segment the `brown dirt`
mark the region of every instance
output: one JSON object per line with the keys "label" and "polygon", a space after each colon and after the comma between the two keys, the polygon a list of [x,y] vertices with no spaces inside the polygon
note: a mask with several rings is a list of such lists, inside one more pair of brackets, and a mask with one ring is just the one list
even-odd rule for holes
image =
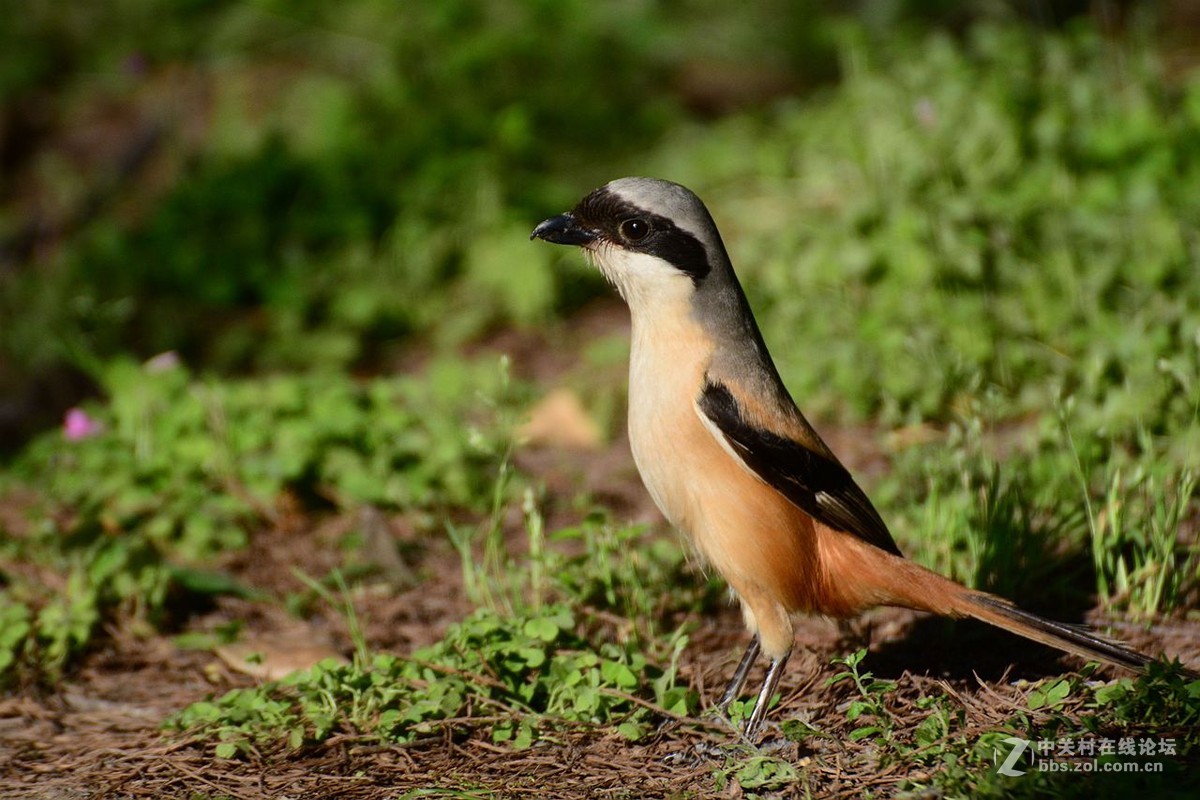
{"label": "brown dirt", "polygon": [[[209,747],[159,733],[160,721],[188,703],[251,681],[227,669],[209,654],[177,649],[165,638],[137,639],[118,636],[97,652],[54,695],[11,695],[0,702],[0,797],[57,800],[80,798],[220,797],[247,798],[302,797],[386,798],[414,789],[457,788],[467,797],[741,797],[737,784],[718,792],[713,774],[740,752],[736,733],[717,720],[692,726],[667,723],[645,743],[629,744],[613,733],[583,731],[520,752],[494,746],[481,736],[452,731],[406,746],[379,746],[342,736],[314,749],[262,751],[242,760],[216,760]],[[987,732],[1006,716],[1025,707],[1024,691],[1011,683],[1015,673],[1034,678],[1060,669],[1032,647],[984,647],[979,631],[931,632],[911,613],[882,609],[858,624],[857,637],[870,627],[874,650],[866,665],[881,676],[899,679],[901,688],[891,703],[897,718],[921,719],[914,705],[921,695],[950,692],[962,699],[967,731]],[[810,619],[800,624],[797,653],[781,687],[783,700],[775,718],[802,718],[819,728],[843,715],[846,691],[825,686],[831,655],[851,649],[834,625]],[[838,736],[832,732],[797,744],[769,736],[765,752],[808,767],[809,788],[831,797],[856,797],[869,787],[885,793],[911,774],[897,769],[872,773],[860,750]],[[682,675],[710,701],[719,694],[745,641],[737,614],[730,609],[698,624],[682,666]],[[441,593],[441,614],[431,619],[429,605],[400,602],[406,596],[362,598],[373,645],[406,639],[410,646],[436,637],[438,629],[461,616],[463,608]],[[197,628],[241,614],[250,636],[279,624],[272,614],[247,614],[232,606],[194,620]],[[433,573],[449,579],[456,568],[451,559],[433,559],[424,594],[436,583]],[[308,634],[318,640],[340,625],[336,618],[311,620]],[[387,623],[417,633],[399,636]],[[1195,649],[1194,624],[1185,631]],[[1141,643],[1164,642],[1143,634]],[[1007,666],[1016,658],[1023,664],[1015,670]],[[981,681],[973,672],[994,676]]]}
{"label": "brown dirt", "polygon": [[[158,730],[162,720],[191,702],[252,682],[208,653],[178,649],[167,636],[141,638],[119,631],[52,694],[20,693],[0,699],[0,797],[57,800],[88,798],[211,797],[388,798],[416,789],[457,788],[467,797],[741,797],[736,782],[719,791],[714,777],[739,750],[737,734],[714,718],[698,725],[667,724],[645,742],[631,745],[612,733],[585,731],[520,752],[497,747],[474,733],[446,729],[441,735],[406,746],[381,747],[346,737],[300,751],[272,750],[239,760],[215,760],[209,746],[176,739]],[[876,773],[835,729],[844,714],[845,690],[824,686],[834,671],[828,660],[869,640],[873,649],[864,667],[900,682],[894,710],[901,719],[923,694],[951,692],[961,697],[969,729],[982,733],[1024,704],[1024,692],[1012,681],[1060,673],[1062,664],[1054,652],[971,625],[952,625],[904,611],[882,608],[844,629],[820,620],[800,621],[797,652],[782,684],[783,705],[774,718],[803,718],[821,729],[828,721],[836,735],[795,743],[769,737],[766,752],[806,766],[808,787],[824,796],[859,796],[867,787],[886,794],[902,779],[915,777],[894,767]],[[398,590],[381,583],[353,595],[373,648],[405,652],[434,640],[470,609],[463,595],[458,557],[448,545],[432,541],[419,553],[417,586]],[[225,565],[243,581],[280,594],[304,589],[291,568],[322,576],[338,561],[337,540],[347,521],[290,519],[257,537],[249,550]],[[302,623],[274,605],[227,599],[188,620],[189,630],[210,630],[233,619],[244,621],[243,639],[286,630],[289,637],[328,643],[347,655],[352,647],[342,617],[318,611]],[[726,607],[709,618],[697,619],[680,672],[710,702],[719,695],[746,640],[737,611]],[[1179,653],[1192,662],[1200,661],[1200,636],[1195,622],[1173,622],[1150,629],[1124,625],[1119,632],[1139,646]],[[613,495],[629,498],[628,510],[639,516],[646,510],[619,443],[606,452],[583,457],[598,468],[590,473],[601,483],[614,482]],[[617,490],[618,474],[629,484]]]}
{"label": "brown dirt", "polygon": [[[407,745],[379,746],[347,736],[294,752],[279,747],[236,760],[215,759],[210,746],[160,732],[162,720],[192,702],[237,686],[252,686],[254,680],[208,652],[181,649],[166,635],[115,630],[54,692],[21,691],[0,698],[0,799],[65,800],[80,798],[395,798],[410,790],[441,788],[459,797],[614,798],[742,797],[736,781],[720,781],[720,773],[749,751],[728,724],[710,716],[690,724],[669,720],[645,741],[632,745],[612,732],[589,730],[565,733],[522,752],[496,746],[479,733],[447,725],[438,735]],[[769,734],[762,751],[804,767],[804,780],[779,796],[857,797],[868,791],[889,796],[903,779],[919,778],[912,765],[877,765],[868,745],[850,743],[845,715],[848,687],[825,685],[836,670],[829,659],[870,642],[871,651],[863,668],[899,683],[888,704],[898,720],[914,725],[924,717],[916,703],[925,695],[950,693],[961,701],[964,730],[982,735],[1017,710],[1026,710],[1025,691],[1016,681],[1060,674],[1065,661],[1052,651],[973,624],[953,624],[897,609],[880,609],[842,627],[820,620],[799,621],[796,654],[781,684],[782,702],[773,719],[801,718],[822,732],[797,743]],[[469,613],[458,555],[443,537],[420,536],[406,518],[384,520],[382,534],[405,559],[399,564],[377,562],[382,574],[351,594],[371,648],[403,653],[439,639],[447,626]],[[319,578],[346,561],[339,541],[357,520],[309,515],[285,497],[274,515],[274,525],[220,565],[238,580],[278,598],[306,591],[298,572]],[[622,520],[658,520],[633,470],[626,441],[621,436],[599,451],[529,450],[518,453],[517,464],[544,484],[549,525],[566,524],[581,513],[571,499],[585,493]],[[288,614],[282,603],[227,599],[185,617],[185,631],[211,631],[234,620],[243,623],[242,639],[252,642],[282,639],[350,654],[353,648],[344,617],[315,602],[304,620]],[[705,617],[691,616],[692,636],[680,674],[709,704],[719,696],[747,640],[737,610],[727,605]],[[1171,652],[1200,664],[1200,623],[1178,620],[1152,626],[1118,625],[1118,633],[1142,649]],[[538,334],[508,334],[501,345],[513,352],[516,371],[549,386],[572,382],[568,359],[549,363],[536,355],[558,349],[539,346]],[[856,472],[877,473],[888,468],[875,431],[834,429],[828,436]],[[622,317],[602,305],[583,327],[588,333],[621,331]]]}

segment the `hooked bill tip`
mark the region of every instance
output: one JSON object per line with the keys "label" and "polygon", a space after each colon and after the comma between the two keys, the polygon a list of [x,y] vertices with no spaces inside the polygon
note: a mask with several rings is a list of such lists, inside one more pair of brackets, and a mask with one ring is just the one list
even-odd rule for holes
{"label": "hooked bill tip", "polygon": [[585,245],[595,240],[596,234],[579,224],[571,214],[561,214],[545,220],[532,231],[530,239],[541,239],[551,243],[569,245]]}

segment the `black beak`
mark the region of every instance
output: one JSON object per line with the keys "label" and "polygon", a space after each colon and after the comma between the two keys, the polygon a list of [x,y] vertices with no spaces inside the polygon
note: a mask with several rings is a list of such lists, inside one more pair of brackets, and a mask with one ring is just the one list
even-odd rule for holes
{"label": "black beak", "polygon": [[570,214],[562,214],[543,221],[531,233],[530,239],[541,239],[551,243],[567,245],[586,245],[596,240],[598,234],[578,224],[577,220]]}

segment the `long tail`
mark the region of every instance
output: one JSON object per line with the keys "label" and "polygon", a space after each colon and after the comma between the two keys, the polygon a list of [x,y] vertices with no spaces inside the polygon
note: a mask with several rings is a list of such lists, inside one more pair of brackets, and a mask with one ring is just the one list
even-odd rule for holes
{"label": "long tail", "polygon": [[[1088,627],[1055,621],[1024,610],[1001,597],[970,589],[907,560],[889,555],[892,599],[896,604],[953,617],[972,617],[1015,634],[1087,659],[1100,661],[1144,674],[1148,666],[1158,659],[1134,650],[1125,644],[1105,637]],[[1185,674],[1199,676],[1190,669]]]}
{"label": "long tail", "polygon": [[965,592],[961,597],[965,602],[958,606],[967,615],[1029,639],[1054,647],[1090,660],[1098,660],[1143,673],[1154,658],[1131,649],[1123,644],[1103,637],[1087,627],[1054,621],[1023,610],[999,597],[977,592]]}
{"label": "long tail", "polygon": [[[1006,599],[968,588],[913,562],[842,534],[831,534],[819,541],[826,572],[839,578],[828,583],[830,604],[820,610],[833,615],[844,615],[877,605],[895,605],[952,617],[971,617],[1018,635],[1090,660],[1097,660],[1142,674],[1158,659],[1139,652],[1122,643],[1105,637],[1088,627],[1055,621],[1021,609]],[[1200,677],[1198,673],[1186,669],[1187,676]]]}

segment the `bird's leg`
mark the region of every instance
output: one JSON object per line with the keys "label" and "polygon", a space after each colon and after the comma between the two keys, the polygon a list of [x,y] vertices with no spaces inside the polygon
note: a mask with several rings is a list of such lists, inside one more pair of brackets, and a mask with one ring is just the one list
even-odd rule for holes
{"label": "bird's leg", "polygon": [[791,654],[790,650],[771,662],[756,703],[745,730],[745,734],[748,739],[753,739],[757,737],[763,725],[769,703],[774,693]]}
{"label": "bird's leg", "polygon": [[748,673],[760,651],[760,642],[759,637],[756,633],[751,639],[717,707],[722,710],[728,707],[739,695],[746,682]]}

